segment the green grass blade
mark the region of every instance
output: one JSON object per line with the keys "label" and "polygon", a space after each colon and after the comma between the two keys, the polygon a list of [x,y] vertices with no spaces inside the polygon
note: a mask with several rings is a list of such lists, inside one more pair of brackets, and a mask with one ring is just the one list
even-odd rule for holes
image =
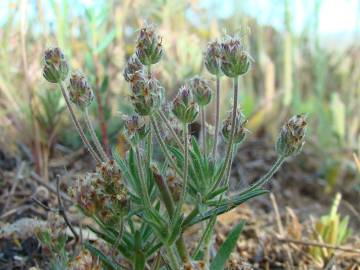
{"label": "green grass blade", "polygon": [[232,252],[236,245],[236,243],[245,224],[245,221],[241,221],[239,224],[234,227],[223,244],[221,246],[218,252],[213,261],[212,261],[210,266],[210,270],[223,270],[225,266],[225,264]]}

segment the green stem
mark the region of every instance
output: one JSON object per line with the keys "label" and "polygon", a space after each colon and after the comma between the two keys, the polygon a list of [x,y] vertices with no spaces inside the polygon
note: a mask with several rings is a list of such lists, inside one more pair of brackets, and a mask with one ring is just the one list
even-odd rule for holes
{"label": "green stem", "polygon": [[149,131],[147,139],[147,159],[149,166],[149,168],[151,163],[152,157],[152,128],[150,125],[149,130]]}
{"label": "green stem", "polygon": [[216,102],[216,113],[215,124],[214,143],[213,147],[212,156],[215,163],[216,160],[217,149],[218,139],[219,130],[220,114],[220,78],[218,75],[216,78],[216,98],[215,96]]}
{"label": "green stem", "polygon": [[216,189],[220,183],[224,175],[226,169],[230,162],[232,155],[232,150],[234,137],[235,133],[236,119],[237,108],[238,100],[238,76],[234,78],[234,91],[233,102],[232,115],[231,130],[227,149],[225,161],[218,179],[216,179],[216,182],[212,190]]}
{"label": "green stem", "polygon": [[170,131],[172,135],[175,139],[179,147],[184,151],[184,148],[180,139],[171,125],[169,121],[165,115],[160,109],[158,112],[158,114],[165,124],[166,126]]}
{"label": "green stem", "polygon": [[123,234],[124,229],[124,225],[123,218],[121,218],[120,222],[119,226],[120,224],[119,232],[115,242],[112,248],[111,253],[114,256],[112,257],[116,257],[116,254],[117,248],[121,241]]}
{"label": "green stem", "polygon": [[183,174],[181,170],[179,169],[174,160],[171,156],[167,148],[165,143],[162,138],[158,127],[155,120],[154,121],[153,117],[150,117],[150,120],[154,130],[156,136],[160,146],[165,156],[168,160],[170,164],[183,179]]}
{"label": "green stem", "polygon": [[[227,186],[229,182],[230,178],[231,171],[234,155],[237,151],[237,145],[234,145],[231,151],[231,157],[228,165],[226,170],[225,177],[225,186]],[[239,123],[236,123],[236,127],[237,125]]]}
{"label": "green stem", "polygon": [[147,67],[148,79],[152,78],[151,77],[151,64],[147,65]]}
{"label": "green stem", "polygon": [[280,155],[271,168],[266,174],[253,184],[245,190],[239,193],[239,195],[242,195],[266,184],[279,169],[285,160],[285,157]]}
{"label": "green stem", "polygon": [[202,139],[203,151],[205,157],[206,155],[206,151],[207,153],[206,148],[206,119],[205,110],[205,106],[201,106],[201,117],[202,133]]}
{"label": "green stem", "polygon": [[[222,168],[222,170],[218,179],[214,187],[212,188],[214,189],[219,185],[223,177],[226,170],[227,169],[226,177],[230,176],[232,159],[233,153],[233,141],[235,133],[236,123],[236,118],[238,99],[238,77],[234,77],[234,91],[232,116],[231,131],[226,154],[225,162]],[[205,263],[208,263],[210,258],[210,250],[211,240],[214,228],[216,221],[216,215],[214,215],[211,219],[207,225],[211,227],[208,229],[212,231],[211,232],[205,242],[204,247],[204,257]],[[224,195],[221,195],[219,200],[220,202],[223,196]]]}
{"label": "green stem", "polygon": [[199,214],[199,207],[196,205],[193,209],[187,216],[184,220],[183,224],[187,224],[191,222],[191,220]]}
{"label": "green stem", "polygon": [[189,161],[188,157],[189,153],[188,148],[189,148],[188,139],[188,128],[187,124],[183,124],[184,142],[185,146],[184,153],[184,170],[183,185],[181,197],[179,202],[178,207],[179,211],[181,212],[182,207],[185,201],[186,194],[187,188],[188,177]]}
{"label": "green stem", "polygon": [[216,219],[212,218],[207,224],[205,227],[205,228],[195,250],[192,257],[197,259],[198,255],[199,256],[200,249],[204,246],[204,257],[205,265],[209,265],[207,263],[207,259],[205,258],[209,257],[207,254],[209,250],[209,246],[208,242],[210,241],[214,224]]}
{"label": "green stem", "polygon": [[71,117],[73,122],[84,145],[90,153],[92,157],[96,160],[97,163],[101,163],[102,162],[100,157],[98,155],[94,150],[91,145],[84,133],[83,129],[82,129],[80,124],[73,110],[69,99],[62,83],[61,81],[59,84],[62,94],[64,98]]}
{"label": "green stem", "polygon": [[[170,218],[173,218],[176,213],[175,212],[175,207],[173,198],[171,193],[167,184],[164,180],[162,176],[157,171],[153,169],[153,173],[155,182],[158,187],[160,194],[165,206]],[[185,242],[182,235],[182,232],[179,232],[180,236],[178,240],[176,241],[176,245],[177,249],[182,261],[184,264],[190,261],[189,255],[186,248]]]}
{"label": "green stem", "polygon": [[172,270],[175,270],[180,269],[179,265],[177,261],[177,259],[174,253],[174,252],[170,246],[166,246],[166,251],[168,256],[167,258],[169,263]]}
{"label": "green stem", "polygon": [[94,144],[100,155],[104,161],[109,161],[109,159],[99,141],[92,125],[89,117],[88,108],[85,108],[84,110],[84,114],[85,122],[90,134]]}
{"label": "green stem", "polygon": [[145,197],[146,204],[149,208],[151,205],[151,203],[147,187],[145,180],[142,165],[141,167],[142,162],[140,154],[138,147],[139,146],[135,146],[135,150],[138,166],[139,170],[139,174],[141,185],[141,186],[143,193],[144,198]]}

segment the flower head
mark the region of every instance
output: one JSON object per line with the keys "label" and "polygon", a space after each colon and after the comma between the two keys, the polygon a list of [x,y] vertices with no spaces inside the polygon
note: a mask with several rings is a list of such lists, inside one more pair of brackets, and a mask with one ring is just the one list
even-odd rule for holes
{"label": "flower head", "polygon": [[164,88],[160,85],[159,81],[153,78],[148,79],[140,75],[132,84],[132,93],[133,93],[130,97],[135,110],[138,114],[143,116],[152,114],[153,111],[157,110],[160,106],[162,102],[164,93]]}
{"label": "flower head", "polygon": [[227,37],[221,44],[221,68],[224,74],[229,77],[236,77],[243,74],[247,72],[250,66],[251,61],[251,57],[245,49],[239,38],[235,37]]}
{"label": "flower head", "polygon": [[137,75],[138,74],[142,72],[144,67],[136,55],[137,54],[132,54],[134,55],[130,56],[125,66],[125,68],[123,74],[124,77],[127,82],[132,82]]}
{"label": "flower head", "polygon": [[44,56],[44,60],[43,75],[45,79],[49,82],[54,83],[58,83],[65,80],[69,72],[69,67],[64,55],[60,48],[56,47],[54,48],[50,48],[45,51]]}
{"label": "flower head", "polygon": [[105,222],[113,224],[117,223],[119,218],[128,212],[130,207],[129,203],[128,192],[123,183],[121,173],[117,165],[114,160],[111,160],[98,165],[96,172],[87,174],[83,177],[79,178],[75,186],[71,188],[69,192],[75,199],[78,205],[86,215],[91,216],[97,214],[102,217]]}
{"label": "flower head", "polygon": [[71,73],[70,82],[68,88],[70,99],[70,100],[80,108],[83,109],[89,106],[93,100],[94,96],[91,87],[86,78],[84,74],[79,71],[76,71]]}
{"label": "flower head", "polygon": [[183,123],[188,124],[194,122],[199,112],[199,108],[198,104],[193,101],[193,96],[191,90],[188,86],[184,85],[186,86],[181,87],[177,95],[173,101],[172,104],[172,111],[177,118]]}
{"label": "flower head", "polygon": [[136,48],[136,54],[138,58],[143,65],[148,65],[155,64],[160,61],[163,54],[162,42],[162,38],[158,35],[152,25],[147,25],[141,29],[138,38]]}
{"label": "flower head", "polygon": [[[235,130],[234,141],[232,141],[236,144],[241,143],[244,139],[246,134],[246,130],[245,126],[247,122],[243,113],[238,110],[236,111]],[[232,125],[232,112],[229,112],[228,116],[227,117],[224,121],[222,129],[222,134],[225,140],[228,141],[230,137],[231,133]]]}
{"label": "flower head", "polygon": [[143,139],[144,139],[149,132],[149,127],[146,123],[143,117],[137,114],[133,114],[135,115],[128,116],[125,122],[127,132],[127,136],[131,143],[135,144],[135,145]]}
{"label": "flower head", "polygon": [[217,41],[213,41],[209,43],[208,42],[207,48],[204,54],[204,60],[205,66],[210,73],[214,75],[220,76],[222,74],[221,65],[221,44]]}
{"label": "flower head", "polygon": [[202,78],[198,76],[194,76],[189,82],[189,85],[193,92],[195,101],[201,106],[205,106],[210,103],[212,94],[211,89],[207,81]]}
{"label": "flower head", "polygon": [[280,132],[276,145],[276,150],[278,154],[285,157],[298,154],[301,150],[305,142],[305,135],[307,123],[304,115],[295,115],[289,119],[287,123],[284,124]]}

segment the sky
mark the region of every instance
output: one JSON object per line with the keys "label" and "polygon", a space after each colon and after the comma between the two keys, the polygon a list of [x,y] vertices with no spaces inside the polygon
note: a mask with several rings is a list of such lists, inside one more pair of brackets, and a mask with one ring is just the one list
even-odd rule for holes
{"label": "sky", "polygon": [[[210,11],[216,16],[225,18],[233,13],[237,4],[245,6],[249,14],[258,18],[259,22],[261,23],[274,25],[281,29],[284,24],[283,18],[284,4],[285,0],[204,0],[206,1],[201,1],[203,6],[208,7]],[[360,5],[360,0],[320,0],[321,6],[319,18],[319,31],[324,34],[346,32],[354,32],[359,23]],[[302,31],[304,24],[312,14],[315,0],[288,0],[290,5],[293,18],[295,24],[294,27],[296,31]]]}
{"label": "sky", "polygon": [[[208,9],[210,15],[220,18],[225,18],[231,16],[238,5],[244,6],[248,13],[259,19],[259,23],[270,24],[276,27],[280,30],[283,28],[284,24],[283,16],[284,0],[196,0],[201,7]],[[355,32],[355,29],[359,28],[360,0],[321,0],[319,27],[320,34],[345,33],[347,34]],[[298,32],[304,28],[304,22],[308,21],[309,16],[312,16],[312,11],[315,0],[288,0],[291,7],[294,24],[294,30]],[[6,18],[10,8],[14,6],[13,3],[17,0],[0,0],[0,27]],[[90,6],[95,4],[102,0],[72,0],[72,7]],[[32,6],[36,1],[34,0],[21,0],[28,1]],[[191,20],[191,12],[189,12],[189,17]]]}

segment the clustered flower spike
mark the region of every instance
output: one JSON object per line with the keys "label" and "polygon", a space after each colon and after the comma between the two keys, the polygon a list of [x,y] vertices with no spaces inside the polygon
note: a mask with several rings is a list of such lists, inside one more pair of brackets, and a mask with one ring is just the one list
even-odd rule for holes
{"label": "clustered flower spike", "polygon": [[136,80],[136,76],[142,73],[144,67],[138,58],[134,53],[132,56],[130,56],[127,62],[124,70],[123,75],[126,81],[131,83],[134,80]]}
{"label": "clustered flower spike", "polygon": [[147,25],[141,29],[138,38],[136,48],[136,55],[143,65],[148,65],[155,64],[160,61],[163,54],[162,43],[162,39],[156,32],[152,25]]}
{"label": "clustered flower spike", "polygon": [[212,92],[210,87],[207,81],[199,76],[195,76],[189,81],[189,85],[193,92],[195,101],[201,106],[205,106],[209,104],[211,100]]}
{"label": "clustered flower spike", "polygon": [[137,73],[136,80],[132,82],[132,94],[130,97],[131,100],[136,112],[140,115],[144,116],[149,115],[159,108],[161,104],[163,99],[164,91],[163,87],[160,85],[159,81],[153,78],[146,78]]}
{"label": "clustered flower spike", "polygon": [[208,45],[204,55],[204,62],[207,69],[211,74],[219,76],[222,75],[221,64],[221,44],[217,41],[213,41],[209,43],[208,44]]}
{"label": "clustered flower spike", "polygon": [[251,57],[245,49],[239,38],[235,37],[226,37],[224,41],[221,44],[221,68],[224,74],[229,77],[236,77],[245,74],[248,70],[250,66],[251,62]]}
{"label": "clustered flower spike", "polygon": [[43,69],[43,75],[45,79],[49,82],[54,83],[58,83],[63,81],[67,78],[69,71],[69,67],[64,55],[60,48],[56,47],[54,48],[50,48],[45,51],[44,56],[44,61],[45,63]]}
{"label": "clustered flower spike", "polygon": [[[243,113],[238,110],[236,112],[236,122],[234,139],[234,143],[236,144],[241,143],[244,139],[247,131],[245,127],[246,123],[248,122]],[[224,121],[222,129],[222,134],[226,142],[228,142],[230,137],[232,126],[232,112],[229,112],[227,117]]]}
{"label": "clustered flower spike", "polygon": [[134,114],[135,115],[128,116],[125,122],[127,132],[127,136],[131,143],[135,145],[141,141],[143,139],[144,139],[149,132],[149,127],[145,122],[144,118],[140,115]]}
{"label": "clustered flower spike", "polygon": [[93,92],[90,85],[87,80],[85,76],[82,72],[78,71],[76,71],[71,73],[70,82],[68,86],[68,89],[70,100],[81,109],[83,109],[89,106],[93,100],[94,98]]}
{"label": "clustered flower spike", "polygon": [[184,124],[189,124],[195,121],[196,118],[199,112],[199,106],[193,100],[193,98],[191,90],[188,86],[184,85],[186,86],[181,87],[177,95],[173,101],[172,104],[172,111],[177,118]]}
{"label": "clustered flower spike", "polygon": [[85,177],[79,179],[74,187],[69,190],[70,195],[75,198],[78,205],[86,215],[91,216],[97,213],[104,223],[109,224],[118,224],[120,218],[128,212],[130,207],[129,203],[128,192],[122,181],[121,173],[114,160],[111,160],[98,166],[96,172],[92,173],[88,173]]}
{"label": "clustered flower spike", "polygon": [[276,149],[277,153],[281,156],[286,157],[298,154],[301,150],[305,142],[305,135],[307,123],[304,115],[295,115],[289,119],[287,123],[283,125],[276,144]]}

